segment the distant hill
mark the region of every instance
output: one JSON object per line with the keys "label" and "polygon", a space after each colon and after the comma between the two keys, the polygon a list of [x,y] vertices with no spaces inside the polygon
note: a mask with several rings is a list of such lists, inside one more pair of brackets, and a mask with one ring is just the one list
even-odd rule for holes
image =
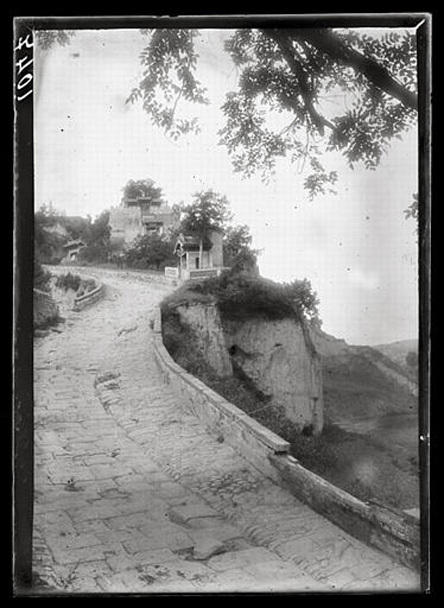
{"label": "distant hill", "polygon": [[402,367],[407,373],[411,374],[412,370],[407,363],[407,355],[413,351],[416,355],[418,351],[418,340],[405,340],[403,341],[399,341],[387,344],[378,345],[373,347],[383,353],[387,357]]}
{"label": "distant hill", "polygon": [[392,349],[403,363],[399,363],[393,356],[386,355],[382,350],[386,345],[376,348],[365,346],[351,346],[344,341],[319,330],[311,330],[311,337],[322,360],[324,403],[326,420],[333,422],[378,416],[383,414],[416,412],[417,406],[417,384],[414,376],[409,371],[401,353],[409,351],[411,344],[404,344],[403,349],[399,346]]}

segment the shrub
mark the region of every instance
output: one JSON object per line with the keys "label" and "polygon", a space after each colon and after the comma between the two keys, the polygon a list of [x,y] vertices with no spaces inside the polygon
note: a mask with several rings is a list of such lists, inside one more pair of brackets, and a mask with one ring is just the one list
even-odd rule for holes
{"label": "shrub", "polygon": [[207,303],[216,301],[214,297],[208,293],[203,293],[197,290],[190,289],[190,284],[186,283],[164,298],[161,304],[162,312],[166,315],[177,307],[182,305],[186,305],[195,302]]}
{"label": "shrub", "polygon": [[223,316],[237,319],[258,316],[263,316],[269,319],[279,319],[295,317],[300,319],[303,313],[307,307],[302,305],[302,296],[306,297],[309,286],[308,280],[305,288],[301,286],[298,295],[293,288],[259,277],[230,271],[226,271],[218,277],[208,279],[201,282],[190,282],[187,287],[189,291],[199,293],[203,295],[210,295],[214,297]]}
{"label": "shrub", "polygon": [[173,254],[173,244],[171,240],[156,234],[140,236],[135,240],[125,253],[124,259],[127,266],[130,267],[142,269],[150,268],[159,270],[170,264],[174,264],[178,260]]}
{"label": "shrub", "polygon": [[79,287],[77,291],[77,295],[80,296],[85,294],[95,289],[96,286],[96,282],[92,279],[82,279],[80,283]]}
{"label": "shrub", "polygon": [[63,274],[57,277],[56,284],[55,282],[56,287],[66,290],[70,289],[77,292],[80,286],[81,282],[81,278],[79,275],[75,275],[68,272],[67,274]]}
{"label": "shrub", "polygon": [[197,348],[191,348],[189,347],[197,342],[193,331],[186,325],[181,323],[179,314],[170,308],[166,311],[162,310],[162,334],[165,347],[175,361],[187,371],[193,375],[200,376],[204,373],[208,366],[203,358],[200,354]]}

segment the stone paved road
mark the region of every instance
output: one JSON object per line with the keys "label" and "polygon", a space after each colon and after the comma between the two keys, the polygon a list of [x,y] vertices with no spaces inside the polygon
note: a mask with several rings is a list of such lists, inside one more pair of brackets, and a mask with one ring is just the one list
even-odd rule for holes
{"label": "stone paved road", "polygon": [[171,288],[148,275],[126,271],[96,270],[107,286],[105,299],[80,313],[68,312],[62,332],[35,339],[35,396],[36,476],[34,566],[44,592],[120,592],[131,593],[268,592],[417,590],[419,583],[418,575],[351,537],[259,473],[218,437],[208,434],[162,382],[154,361],[149,322],[154,307]]}

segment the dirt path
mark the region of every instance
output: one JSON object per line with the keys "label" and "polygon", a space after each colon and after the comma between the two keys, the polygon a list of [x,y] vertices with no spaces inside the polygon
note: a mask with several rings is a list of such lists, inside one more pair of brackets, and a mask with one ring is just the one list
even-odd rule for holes
{"label": "dirt path", "polygon": [[67,314],[63,331],[35,340],[36,482],[34,550],[36,571],[49,590],[76,592],[122,591],[144,593],[164,592],[263,591],[405,590],[418,588],[418,575],[357,541],[317,514],[261,474],[215,436],[209,435],[164,386],[153,359],[149,322],[153,308],[171,287],[142,273],[94,269],[107,286],[105,299],[85,311]]}

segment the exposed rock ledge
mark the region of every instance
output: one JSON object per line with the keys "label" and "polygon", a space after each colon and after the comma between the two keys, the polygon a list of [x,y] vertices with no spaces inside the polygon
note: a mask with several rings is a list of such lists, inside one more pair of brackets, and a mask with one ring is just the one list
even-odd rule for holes
{"label": "exposed rock ledge", "polygon": [[212,369],[221,377],[231,376],[234,370],[241,374],[250,383],[272,404],[284,407],[287,416],[301,430],[316,433],[321,432],[323,425],[323,401],[321,363],[308,332],[302,323],[298,323],[295,319],[269,320],[258,317],[238,321],[222,319],[215,303],[192,303],[176,307],[182,322],[189,326],[196,336],[197,347]]}

